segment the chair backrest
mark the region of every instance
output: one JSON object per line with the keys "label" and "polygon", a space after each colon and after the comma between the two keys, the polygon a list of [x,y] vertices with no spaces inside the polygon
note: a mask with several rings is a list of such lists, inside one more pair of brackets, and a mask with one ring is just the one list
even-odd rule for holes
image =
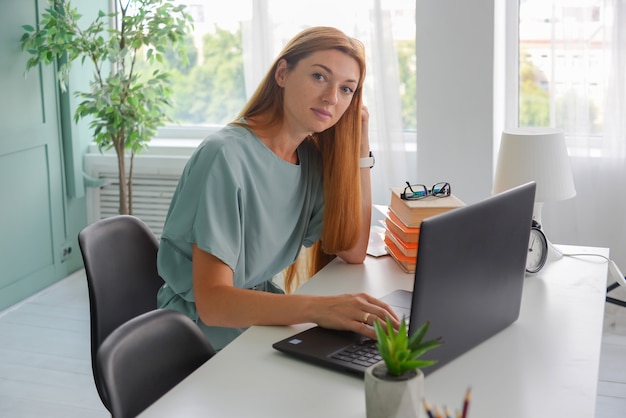
{"label": "chair backrest", "polygon": [[87,278],[90,306],[91,348],[92,370],[99,395],[104,405],[110,410],[109,403],[96,368],[96,353],[103,340],[115,329],[130,319],[157,308],[156,295],[163,281],[158,275],[156,260],[159,245],[157,239],[145,223],[135,216],[120,215],[97,221],[83,229],[79,234],[78,239],[84,263]]}
{"label": "chair backrest", "polygon": [[112,332],[102,344],[98,352],[98,364],[105,388],[110,400],[111,412],[114,418],[124,418],[135,417],[213,356],[215,352],[208,340],[197,325],[188,317],[177,311],[162,309],[157,309],[130,320]]}

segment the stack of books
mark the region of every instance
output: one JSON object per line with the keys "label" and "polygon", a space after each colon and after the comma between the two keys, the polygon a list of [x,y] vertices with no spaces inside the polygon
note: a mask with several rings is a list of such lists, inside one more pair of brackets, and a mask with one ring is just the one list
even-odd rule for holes
{"label": "stack of books", "polygon": [[466,205],[453,194],[447,197],[437,197],[431,196],[417,200],[404,200],[400,197],[405,188],[391,188],[391,199],[384,222],[385,232],[384,241],[387,251],[406,273],[415,273],[417,250],[419,242],[419,232],[422,220]]}

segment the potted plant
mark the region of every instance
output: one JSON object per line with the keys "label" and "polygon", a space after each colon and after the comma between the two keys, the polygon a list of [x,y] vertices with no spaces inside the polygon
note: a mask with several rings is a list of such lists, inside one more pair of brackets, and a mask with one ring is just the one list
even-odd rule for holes
{"label": "potted plant", "polygon": [[[82,63],[91,62],[94,72],[88,91],[74,93],[81,99],[75,111],[74,120],[86,118],[93,131],[93,139],[101,151],[113,148],[117,156],[119,187],[119,214],[132,214],[132,178],[134,158],[137,153],[145,148],[159,126],[163,126],[168,119],[165,113],[165,107],[170,105],[168,80],[169,74],[155,70],[149,74],[143,74],[138,71],[138,59],[146,59],[149,65],[163,60],[163,54],[172,49],[185,61],[186,57],[184,41],[192,26],[192,17],[184,11],[185,6],[172,4],[171,0],[117,0],[115,12],[107,13],[100,11],[94,21],[88,25],[80,25],[81,16],[69,1],[51,0],[50,5],[43,13],[38,27],[23,25],[25,32],[21,38],[21,48],[32,55],[27,62],[27,70],[40,65],[56,65],[61,91],[66,92],[71,63],[77,60]],[[127,157],[130,165],[127,176],[126,163]]]}
{"label": "potted plant", "polygon": [[441,338],[423,341],[429,327],[429,322],[424,323],[413,335],[408,336],[406,320],[403,318],[397,331],[393,327],[388,317],[385,325],[377,321],[374,325],[377,338],[377,347],[383,360],[367,369],[365,373],[366,408],[368,418],[419,417],[423,398],[424,376],[421,368],[434,364],[436,360],[423,360],[420,356],[442,344]]}

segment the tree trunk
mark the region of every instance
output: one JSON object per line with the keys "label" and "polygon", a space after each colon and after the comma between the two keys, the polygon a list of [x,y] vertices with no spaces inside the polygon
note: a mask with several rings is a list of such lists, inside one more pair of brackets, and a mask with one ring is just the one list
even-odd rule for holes
{"label": "tree trunk", "polygon": [[124,147],[116,146],[116,152],[118,160],[118,172],[119,194],[119,214],[129,214],[128,206],[126,177]]}
{"label": "tree trunk", "polygon": [[131,151],[129,172],[127,185],[128,195],[128,214],[133,215],[133,176],[134,162],[135,152]]}

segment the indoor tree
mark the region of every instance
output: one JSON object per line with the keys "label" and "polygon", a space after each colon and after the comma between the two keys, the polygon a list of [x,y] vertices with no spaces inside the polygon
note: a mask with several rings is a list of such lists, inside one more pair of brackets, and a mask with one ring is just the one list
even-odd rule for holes
{"label": "indoor tree", "polygon": [[[156,69],[151,72],[141,73],[137,71],[137,62],[144,59],[149,63],[163,60],[163,55],[173,50],[186,60],[185,38],[192,28],[192,17],[184,11],[185,5],[176,5],[170,0],[117,0],[114,11],[107,13],[100,11],[94,21],[87,25],[81,25],[81,14],[68,1],[52,0],[43,13],[38,26],[24,25],[21,47],[31,55],[27,62],[27,70],[42,64],[56,66],[61,90],[66,91],[71,64],[76,60],[93,64],[94,72],[87,91],[74,93],[81,99],[74,113],[74,121],[86,118],[93,131],[93,139],[101,151],[113,148],[117,155],[119,183],[119,214],[132,214],[132,179],[134,155],[146,147],[158,128],[168,121],[165,110],[170,103],[169,73]],[[126,157],[130,158],[127,176]]]}

